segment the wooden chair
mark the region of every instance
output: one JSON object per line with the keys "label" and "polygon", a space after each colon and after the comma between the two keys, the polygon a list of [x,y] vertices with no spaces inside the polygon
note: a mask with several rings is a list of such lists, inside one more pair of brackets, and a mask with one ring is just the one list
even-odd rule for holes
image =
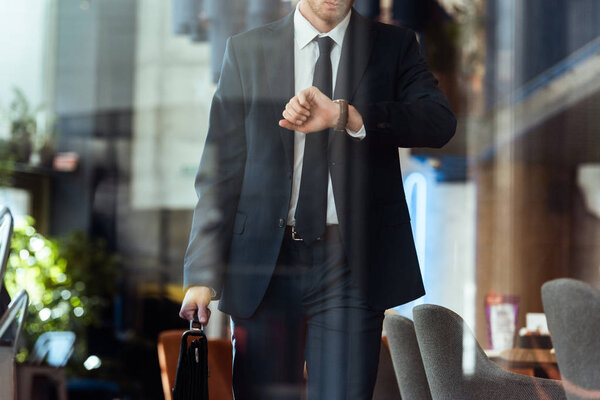
{"label": "wooden chair", "polygon": [[[208,358],[210,374],[208,381],[210,398],[221,400],[233,400],[232,389],[232,345],[228,339],[208,339]],[[160,333],[158,341],[158,353],[161,372],[161,378],[165,400],[172,400],[172,390],[174,386],[182,334],[185,330],[170,330]],[[373,400],[399,400],[400,396],[394,372],[386,338],[384,337],[382,342],[378,373],[374,391]]]}
{"label": "wooden chair", "polygon": [[[210,398],[222,400],[233,400],[232,387],[232,347],[231,342],[227,339],[208,339],[208,362],[210,375],[208,379],[209,391]],[[172,400],[172,388],[174,387],[181,340],[184,330],[170,330],[159,333],[158,342],[158,354],[161,371],[161,377],[165,400]]]}

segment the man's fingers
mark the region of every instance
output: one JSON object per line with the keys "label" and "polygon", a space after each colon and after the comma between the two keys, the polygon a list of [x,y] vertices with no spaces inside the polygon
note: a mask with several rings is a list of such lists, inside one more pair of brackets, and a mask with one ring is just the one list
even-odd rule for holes
{"label": "man's fingers", "polygon": [[189,321],[197,319],[201,324],[207,324],[211,316],[211,312],[209,308],[201,303],[191,305],[193,304],[184,305],[181,309],[179,315],[181,318]]}
{"label": "man's fingers", "polygon": [[299,126],[301,125],[296,125],[284,119],[279,121],[279,125],[284,128],[290,130],[294,131],[298,131],[302,133],[307,133],[309,132],[307,126],[306,128],[306,124]]}
{"label": "man's fingers", "polygon": [[181,308],[179,314],[181,318],[190,321],[188,320],[193,320],[195,316],[198,309],[196,305],[188,304],[184,303]]}
{"label": "man's fingers", "polygon": [[280,126],[291,130],[295,130],[310,118],[311,114],[310,107],[310,92],[312,88],[309,88],[301,91],[298,95],[293,97],[286,105],[282,115],[289,124],[283,124],[280,120]]}
{"label": "man's fingers", "polygon": [[285,119],[283,119],[279,121],[279,125],[282,127],[286,129],[293,130],[297,130],[298,126],[292,123]]}
{"label": "man's fingers", "polygon": [[304,122],[305,118],[304,116],[299,115],[292,111],[288,110],[288,108],[286,108],[283,112],[282,114],[284,118],[292,124],[299,125],[300,125]]}
{"label": "man's fingers", "polygon": [[320,104],[325,101],[330,101],[331,99],[322,92],[317,87],[313,86],[302,91],[298,94],[299,100],[301,104],[304,102],[310,105],[312,109],[314,105]]}
{"label": "man's fingers", "polygon": [[307,120],[308,119],[308,115],[306,115],[306,110],[302,111],[303,110],[299,104],[295,106],[294,106],[291,102],[286,105],[286,109],[291,116],[296,120],[299,120],[303,122]]}
{"label": "man's fingers", "polygon": [[283,116],[288,120],[293,123],[300,124],[307,120],[307,117],[297,112],[290,103],[287,103],[285,111],[288,113]]}
{"label": "man's fingers", "polygon": [[202,324],[206,324],[210,317],[210,310],[208,309],[211,299],[211,292],[210,288],[203,286],[192,286],[186,291],[179,314],[181,318],[189,321],[197,319],[201,321]]}
{"label": "man's fingers", "polygon": [[209,320],[211,313],[210,309],[208,307],[204,306],[199,306],[198,311],[198,321],[202,324],[207,324]]}
{"label": "man's fingers", "polygon": [[320,93],[320,92],[317,87],[312,86],[301,91],[298,95],[298,99],[300,104],[305,107],[310,108],[313,100],[318,93]]}
{"label": "man's fingers", "polygon": [[309,108],[302,105],[300,103],[298,96],[296,96],[292,98],[288,104],[295,112],[306,117],[310,117],[310,112]]}
{"label": "man's fingers", "polygon": [[289,130],[302,132],[306,134],[306,129],[304,126],[298,125],[292,123],[287,120],[284,119],[279,121],[279,126]]}
{"label": "man's fingers", "polygon": [[305,108],[310,109],[310,103],[307,96],[309,89],[305,89],[305,90],[300,91],[298,95],[296,96],[300,105]]}

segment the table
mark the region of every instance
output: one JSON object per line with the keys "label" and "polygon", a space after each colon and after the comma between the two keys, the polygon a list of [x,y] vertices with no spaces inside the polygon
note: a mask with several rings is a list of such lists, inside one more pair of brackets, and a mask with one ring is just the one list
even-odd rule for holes
{"label": "table", "polygon": [[554,351],[550,349],[532,349],[514,348],[505,350],[499,353],[494,351],[486,350],[486,353],[491,360],[495,362],[503,368],[507,370],[525,375],[559,380],[561,379]]}

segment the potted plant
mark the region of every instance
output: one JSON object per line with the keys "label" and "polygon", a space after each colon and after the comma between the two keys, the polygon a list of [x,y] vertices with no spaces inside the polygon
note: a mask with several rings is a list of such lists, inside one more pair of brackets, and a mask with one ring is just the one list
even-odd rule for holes
{"label": "potted plant", "polygon": [[34,227],[32,218],[16,221],[5,279],[5,283],[9,294],[13,295],[21,289],[25,289],[29,293],[30,301],[23,331],[23,342],[16,361],[25,362],[38,336],[47,331],[73,331],[76,335],[76,345],[70,364],[72,369],[79,370],[87,356],[87,339],[88,327],[95,326],[102,321],[101,316],[112,302],[117,291],[118,263],[117,257],[107,251],[104,243],[99,240],[92,240],[82,233],[76,233],[60,239],[47,238],[37,232]]}
{"label": "potted plant", "polygon": [[[21,89],[14,87],[14,97],[7,110],[3,110],[4,118],[8,119],[9,139],[3,145],[12,157],[13,162],[24,163],[29,163],[32,159],[32,154],[34,154],[33,160],[35,160],[34,164],[41,164],[47,166],[51,166],[53,155],[54,157],[54,143],[56,134],[52,128],[46,130],[49,132],[40,132],[38,125],[38,118],[44,109],[43,105],[32,107],[29,101]],[[52,127],[54,123],[49,123],[48,126]]]}

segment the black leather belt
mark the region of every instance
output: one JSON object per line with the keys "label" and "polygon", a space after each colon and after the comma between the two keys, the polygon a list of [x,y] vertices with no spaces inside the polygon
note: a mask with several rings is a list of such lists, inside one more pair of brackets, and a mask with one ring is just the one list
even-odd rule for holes
{"label": "black leather belt", "polygon": [[[327,225],[324,234],[317,238],[316,241],[327,240],[340,237],[339,225]],[[285,233],[285,238],[288,239],[288,238],[294,241],[300,241],[298,242],[304,241],[299,234],[295,231],[295,227],[291,226],[286,226]]]}

